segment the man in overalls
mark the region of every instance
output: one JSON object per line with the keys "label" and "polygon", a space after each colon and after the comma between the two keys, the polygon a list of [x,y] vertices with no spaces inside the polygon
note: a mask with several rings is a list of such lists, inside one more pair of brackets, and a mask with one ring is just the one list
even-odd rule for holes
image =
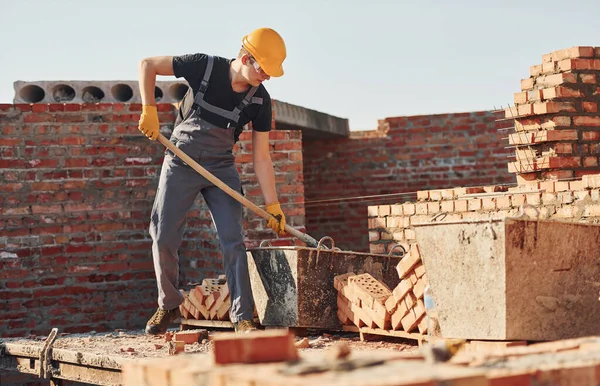
{"label": "man in overalls", "polygon": [[[274,216],[267,225],[279,234],[284,234],[285,217],[278,202],[273,167],[269,150],[269,134],[272,119],[271,98],[262,83],[272,77],[283,76],[282,64],[286,56],[286,46],[280,35],[272,29],[260,28],[245,36],[238,56],[234,59],[198,54],[144,58],[140,63],[139,80],[143,108],[138,129],[153,141],[158,137],[159,123],[154,95],[156,75],[173,75],[189,82],[191,95],[187,96],[180,107],[175,127],[170,140],[185,153],[234,190],[242,192],[241,184],[232,150],[245,124],[252,122],[252,146],[254,170],[264,198],[267,212]],[[155,335],[165,333],[168,326],[180,317],[179,306],[184,299],[178,289],[178,249],[181,244],[186,214],[200,192],[210,211],[220,241],[226,278],[231,300],[230,317],[237,332],[249,331],[255,328],[253,324],[254,302],[251,291],[245,245],[242,230],[242,207],[239,202],[211,183],[171,152],[166,151],[152,211],[149,231],[153,241],[152,251],[158,290],[158,309],[146,325],[146,333]]]}

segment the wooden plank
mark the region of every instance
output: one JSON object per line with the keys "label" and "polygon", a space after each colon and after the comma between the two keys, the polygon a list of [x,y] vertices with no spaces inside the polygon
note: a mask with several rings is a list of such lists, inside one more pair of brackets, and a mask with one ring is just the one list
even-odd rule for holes
{"label": "wooden plank", "polygon": [[209,327],[218,328],[233,328],[233,323],[229,321],[209,320],[182,319],[180,323],[183,326],[189,325],[187,326]]}
{"label": "wooden plank", "polygon": [[121,385],[121,370],[109,369],[75,365],[70,363],[59,362],[57,363],[58,375],[53,377],[56,378],[72,381],[97,385],[102,385],[113,386]]}
{"label": "wooden plank", "polygon": [[[52,348],[52,360],[89,366],[112,369],[120,369],[122,364],[131,359],[113,356],[101,355],[64,349]],[[39,359],[42,347],[35,345],[27,345],[7,342],[2,345],[5,354],[17,357]]]}
{"label": "wooden plank", "polygon": [[[113,366],[112,368],[98,367],[88,364],[92,362],[89,354],[65,350],[53,349],[52,372],[50,380],[64,380],[73,381],[98,385],[116,386],[121,384],[121,371],[120,366],[116,369],[112,363],[106,361],[96,362],[97,364]],[[33,355],[36,348],[40,351],[39,347],[33,347],[27,348],[26,345],[5,343],[10,346],[0,357],[0,369],[38,376],[41,368],[40,363],[39,356]],[[72,361],[78,353],[82,363],[68,363],[58,358],[68,359]],[[15,353],[26,354],[24,355],[15,355]],[[54,351],[59,351],[57,356]],[[55,384],[60,384],[60,382],[55,382]],[[123,362],[128,361],[126,358]]]}
{"label": "wooden plank", "polygon": [[364,327],[360,327],[344,325],[342,328],[343,331],[356,332],[363,334],[376,335],[394,337],[408,339],[417,340],[420,346],[423,340],[427,340],[427,335],[423,335],[415,333],[408,333],[404,331],[398,330],[387,330],[375,328]]}

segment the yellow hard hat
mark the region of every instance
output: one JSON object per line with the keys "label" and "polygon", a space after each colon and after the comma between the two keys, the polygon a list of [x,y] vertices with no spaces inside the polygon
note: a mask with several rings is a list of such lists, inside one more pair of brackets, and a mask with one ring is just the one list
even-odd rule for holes
{"label": "yellow hard hat", "polygon": [[281,36],[275,30],[268,28],[260,28],[255,30],[243,37],[242,42],[243,47],[247,49],[256,60],[264,72],[271,77],[281,77],[284,73],[282,64],[286,57],[286,48],[285,43]]}

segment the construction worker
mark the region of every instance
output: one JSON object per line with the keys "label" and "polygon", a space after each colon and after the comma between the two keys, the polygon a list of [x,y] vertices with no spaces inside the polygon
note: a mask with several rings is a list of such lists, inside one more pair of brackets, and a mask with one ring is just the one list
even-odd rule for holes
{"label": "construction worker", "polygon": [[[138,129],[150,139],[157,140],[160,125],[154,96],[156,75],[173,75],[188,82],[190,90],[180,105],[174,130],[169,140],[190,157],[233,189],[243,194],[232,149],[245,125],[252,122],[252,149],[254,170],[264,198],[267,212],[274,217],[266,224],[280,235],[284,234],[286,220],[279,203],[275,185],[274,172],[269,150],[269,135],[272,117],[271,99],[262,82],[284,74],[282,64],[286,56],[286,46],[280,35],[272,29],[260,28],[243,37],[242,46],[236,58],[231,59],[199,53],[179,56],[161,56],[142,59],[139,69],[139,82],[143,108]],[[184,220],[199,193],[203,195],[218,233],[231,303],[230,318],[237,332],[253,330],[254,301],[251,292],[245,245],[242,230],[242,207],[240,203],[202,176],[167,149],[164,158],[152,211],[149,230],[153,242],[152,251],[158,290],[158,309],[146,325],[146,333],[154,335],[166,332],[168,326],[180,317],[179,307],[184,299],[178,289],[178,249],[182,240]]]}

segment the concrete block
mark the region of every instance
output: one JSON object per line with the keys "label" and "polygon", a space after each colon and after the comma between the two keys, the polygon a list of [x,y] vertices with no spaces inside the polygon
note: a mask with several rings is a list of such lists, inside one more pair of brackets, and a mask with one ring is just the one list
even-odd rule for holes
{"label": "concrete block", "polygon": [[[97,81],[56,80],[58,81],[17,81],[13,84],[15,92],[13,103],[141,103],[141,99],[138,81],[124,80]],[[156,81],[155,98],[158,103],[177,103],[182,99],[189,87],[186,81]]]}
{"label": "concrete block", "polygon": [[553,340],[600,334],[600,302],[598,298],[598,286],[600,282],[600,266],[597,259],[600,254],[600,225],[542,220],[536,221],[523,219],[507,218],[502,220],[453,222],[415,226],[422,259],[425,265],[443,337],[486,340],[530,340],[534,341]]}

